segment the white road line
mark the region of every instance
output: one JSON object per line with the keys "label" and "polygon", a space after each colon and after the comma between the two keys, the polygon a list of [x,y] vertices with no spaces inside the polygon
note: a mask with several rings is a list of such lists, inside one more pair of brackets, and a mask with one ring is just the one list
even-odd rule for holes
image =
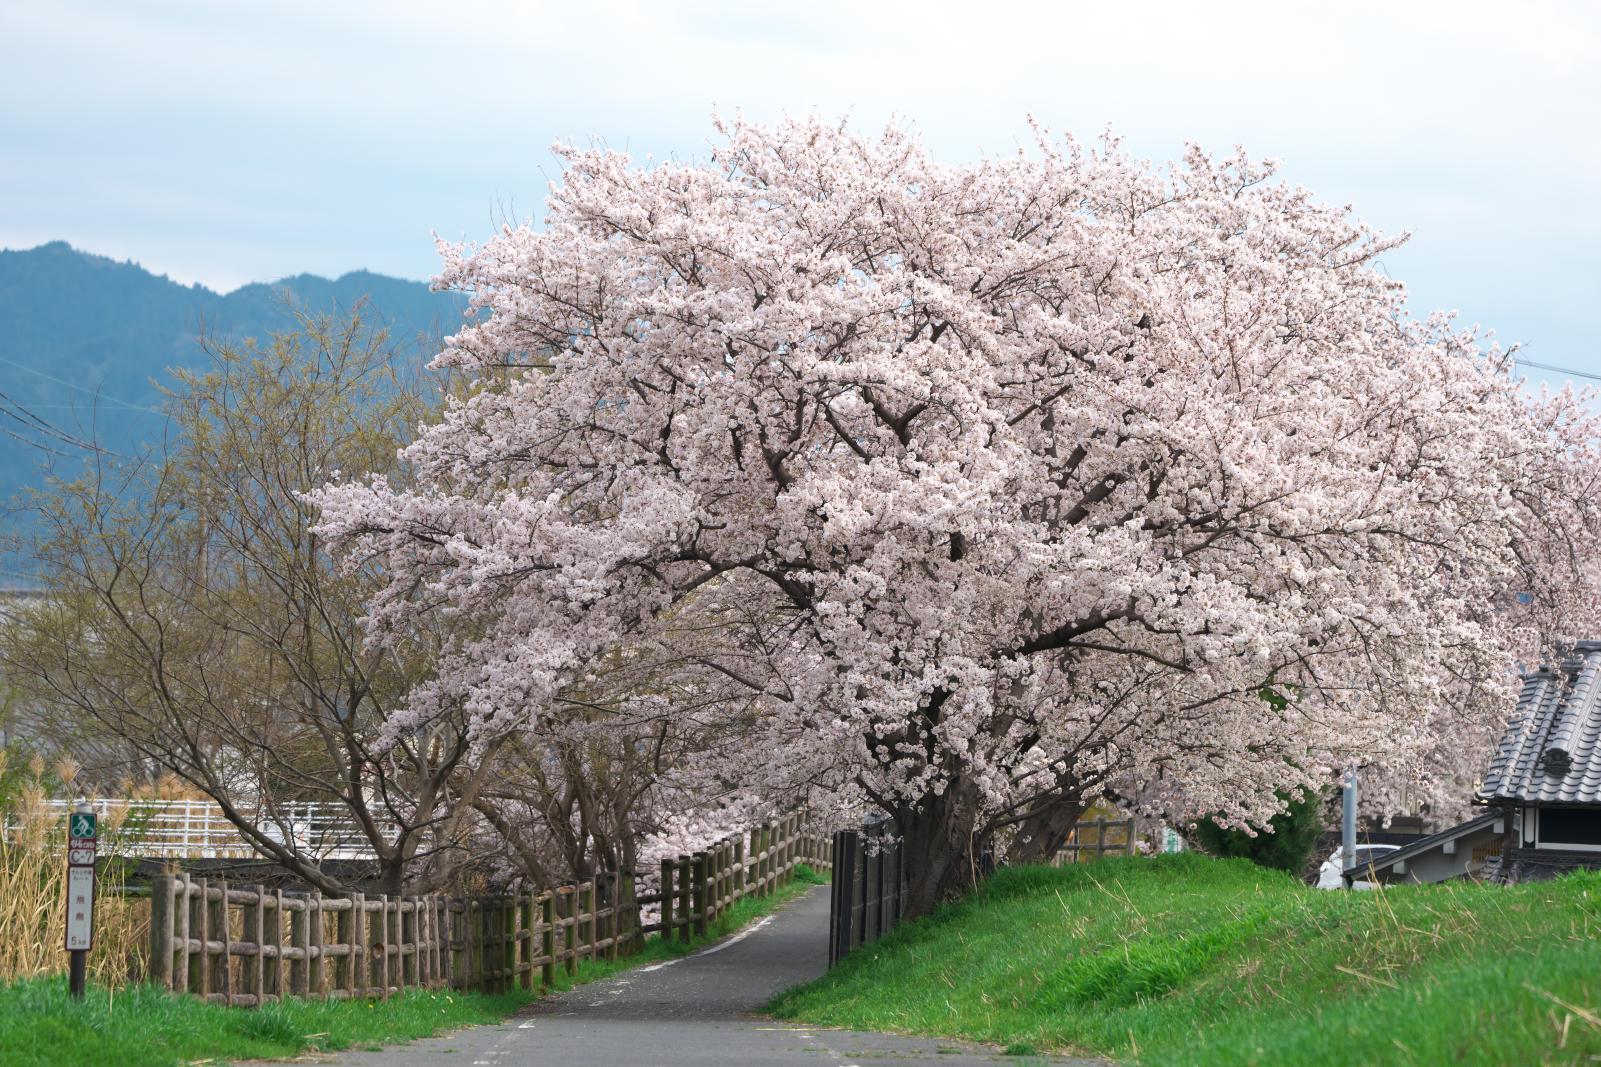
{"label": "white road line", "polygon": [[725,941],[687,957],[681,957],[639,968],[636,973],[649,973],[688,960],[695,959],[721,951],[738,943],[769,924],[776,916],[770,915]]}

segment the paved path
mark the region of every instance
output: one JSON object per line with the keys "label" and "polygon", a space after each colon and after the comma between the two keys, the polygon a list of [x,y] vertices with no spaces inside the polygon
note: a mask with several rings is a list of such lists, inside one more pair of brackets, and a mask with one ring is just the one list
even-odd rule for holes
{"label": "paved path", "polygon": [[665,1067],[762,1064],[831,1067],[936,1063],[950,1067],[1037,1063],[1092,1065],[1106,1061],[1005,1057],[996,1050],[946,1041],[813,1028],[761,1018],[756,1013],[777,990],[818,976],[826,969],[827,888],[819,888],[732,938],[684,959],[644,967],[537,1001],[503,1024],[484,1026],[379,1052],[346,1054],[333,1061],[339,1067],[471,1067],[658,1065]]}

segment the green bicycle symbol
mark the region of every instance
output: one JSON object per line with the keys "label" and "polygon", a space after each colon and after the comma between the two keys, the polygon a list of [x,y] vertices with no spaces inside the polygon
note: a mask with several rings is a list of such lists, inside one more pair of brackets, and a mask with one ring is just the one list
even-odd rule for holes
{"label": "green bicycle symbol", "polygon": [[96,818],[95,814],[75,813],[71,818],[69,835],[73,838],[93,838],[96,834]]}

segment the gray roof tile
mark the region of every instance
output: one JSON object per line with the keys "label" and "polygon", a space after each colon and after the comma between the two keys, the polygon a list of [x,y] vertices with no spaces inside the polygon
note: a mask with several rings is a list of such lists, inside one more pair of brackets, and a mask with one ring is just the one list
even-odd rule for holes
{"label": "gray roof tile", "polygon": [[1601,804],[1601,641],[1579,641],[1556,669],[1545,667],[1526,676],[1517,706],[1477,796],[1481,802],[1507,801]]}

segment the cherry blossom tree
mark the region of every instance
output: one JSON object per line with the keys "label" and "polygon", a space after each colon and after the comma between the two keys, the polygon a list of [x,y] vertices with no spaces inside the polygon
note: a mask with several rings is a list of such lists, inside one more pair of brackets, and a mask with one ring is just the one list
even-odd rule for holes
{"label": "cherry blossom tree", "polygon": [[1178,163],[1153,167],[1108,138],[1094,150],[1041,133],[1032,149],[966,166],[939,164],[902,128],[872,138],[814,120],[764,126],[733,120],[706,161],[639,166],[617,151],[566,147],[544,228],[508,227],[481,247],[444,245],[441,285],[472,293],[473,315],[435,362],[473,383],[405,453],[418,481],[349,480],[316,494],[322,534],[390,576],[370,615],[376,641],[402,639],[423,606],[438,604],[470,623],[408,706],[414,723],[464,703],[482,742],[531,724],[552,726],[594,662],[631,642],[685,629],[721,635],[696,658],[705,678],[743,693],[745,741],[722,769],[762,795],[849,815],[872,807],[891,814],[906,839],[912,914],[973,878],[979,852],[1000,839],[1022,860],[1052,853],[1088,801],[1111,790],[1165,809],[1262,824],[1279,806],[1275,792],[1317,786],[1356,755],[1414,761],[1460,726],[1503,719],[1518,657],[1594,620],[1597,432],[1583,397],[1524,398],[1502,351],[1441,317],[1410,318],[1402,288],[1373,266],[1395,244],[1241,153],[1217,159],[1191,146]]}

